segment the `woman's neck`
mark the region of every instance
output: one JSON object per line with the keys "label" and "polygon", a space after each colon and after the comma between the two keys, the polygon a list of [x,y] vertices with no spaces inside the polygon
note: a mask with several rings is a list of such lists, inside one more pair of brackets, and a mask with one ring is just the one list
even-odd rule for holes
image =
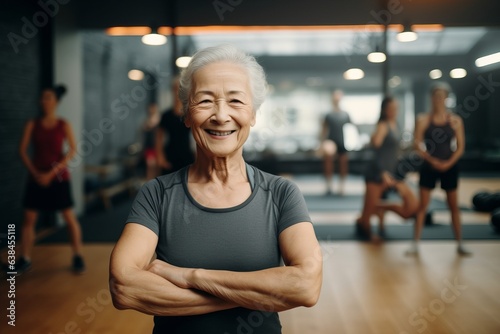
{"label": "woman's neck", "polygon": [[447,109],[445,105],[439,105],[437,106],[433,106],[431,113],[435,116],[441,116],[446,114],[447,113]]}
{"label": "woman's neck", "polygon": [[51,111],[44,113],[42,117],[43,119],[50,120],[54,120],[58,117],[57,116],[55,112],[56,111]]}
{"label": "woman's neck", "polygon": [[235,181],[247,181],[246,168],[246,164],[241,154],[221,158],[219,157],[209,157],[198,151],[195,161],[189,170],[189,179],[193,182],[214,182],[224,184]]}

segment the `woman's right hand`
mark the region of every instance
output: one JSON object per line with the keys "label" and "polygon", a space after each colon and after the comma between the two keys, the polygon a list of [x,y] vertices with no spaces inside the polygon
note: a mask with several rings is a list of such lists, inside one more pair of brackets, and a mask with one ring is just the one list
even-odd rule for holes
{"label": "woman's right hand", "polygon": [[382,174],[382,180],[384,188],[389,188],[394,186],[396,182],[395,181],[395,180],[389,172],[385,171]]}

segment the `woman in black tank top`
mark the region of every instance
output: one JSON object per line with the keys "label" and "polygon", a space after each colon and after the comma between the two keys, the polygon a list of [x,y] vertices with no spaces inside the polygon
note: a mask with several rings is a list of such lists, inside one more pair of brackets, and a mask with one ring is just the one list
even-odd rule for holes
{"label": "woman in black tank top", "polygon": [[462,244],[460,213],[457,199],[458,177],[458,168],[457,163],[464,151],[465,139],[463,123],[460,117],[451,113],[445,106],[445,101],[448,96],[450,89],[447,84],[438,84],[431,89],[432,105],[431,112],[421,115],[417,120],[415,132],[415,143],[416,149],[424,160],[420,170],[420,205],[416,217],[414,236],[414,240],[407,254],[412,255],[418,254],[418,245],[432,190],[435,188],[436,181],[440,180],[441,188],[446,191],[448,205],[450,210],[453,230],[458,243],[457,252],[461,255],[471,254]]}

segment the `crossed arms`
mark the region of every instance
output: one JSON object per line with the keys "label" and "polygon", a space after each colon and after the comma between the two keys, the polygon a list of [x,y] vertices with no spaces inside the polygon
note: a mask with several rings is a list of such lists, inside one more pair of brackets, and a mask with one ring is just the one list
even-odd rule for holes
{"label": "crossed arms", "polygon": [[177,267],[159,260],[152,260],[158,240],[157,234],[142,225],[131,223],[127,224],[111,255],[110,266],[110,289],[115,307],[119,309],[133,309],[147,314],[163,316],[174,316],[203,314],[236,307],[243,307],[251,309],[278,312],[300,306],[310,307],[316,304],[319,297],[322,281],[322,254],[311,224],[304,221],[287,228],[279,236],[280,248],[285,266],[250,272],[238,272]]}

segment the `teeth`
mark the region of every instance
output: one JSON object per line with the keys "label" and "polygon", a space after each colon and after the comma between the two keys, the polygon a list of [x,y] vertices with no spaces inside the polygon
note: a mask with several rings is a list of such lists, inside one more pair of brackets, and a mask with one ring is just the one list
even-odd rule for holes
{"label": "teeth", "polygon": [[233,132],[231,131],[221,132],[209,130],[207,130],[207,132],[213,135],[220,136],[224,136],[229,135]]}

